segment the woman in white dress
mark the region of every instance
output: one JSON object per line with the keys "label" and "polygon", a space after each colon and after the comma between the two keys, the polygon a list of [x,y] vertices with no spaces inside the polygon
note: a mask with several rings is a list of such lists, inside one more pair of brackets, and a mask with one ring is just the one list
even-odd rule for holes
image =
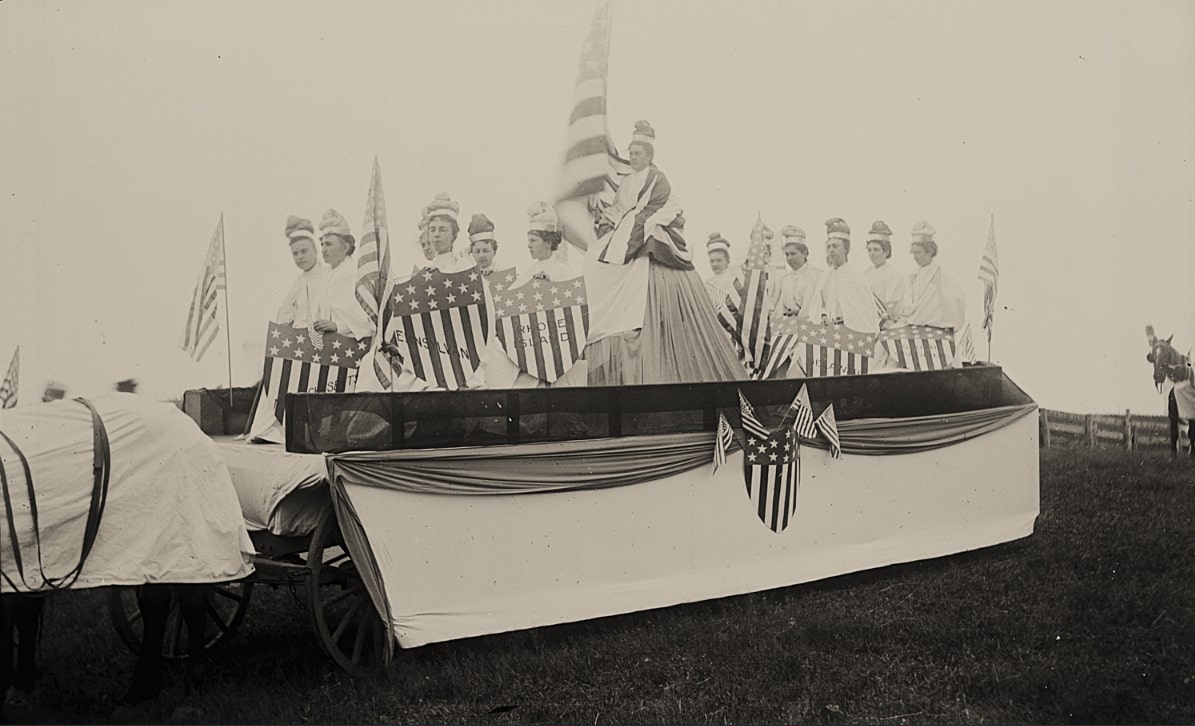
{"label": "woman in white dress", "polygon": [[891,328],[903,314],[904,299],[907,292],[908,278],[900,273],[889,262],[892,254],[891,243],[892,231],[884,221],[876,220],[870,229],[866,247],[871,266],[863,270],[874,296],[883,309],[880,321],[881,329]]}
{"label": "woman in white dress", "polygon": [[320,223],[322,257],[331,269],[327,283],[315,306],[313,327],[319,333],[339,333],[359,340],[374,335],[375,327],[356,297],[357,267],[353,258],[355,239],[350,231],[347,220],[334,209],[328,209]]}

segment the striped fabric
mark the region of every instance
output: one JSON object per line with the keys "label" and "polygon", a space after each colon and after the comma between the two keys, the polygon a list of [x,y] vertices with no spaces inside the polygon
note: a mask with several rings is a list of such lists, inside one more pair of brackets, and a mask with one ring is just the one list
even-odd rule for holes
{"label": "striped fabric", "polygon": [[608,129],[606,93],[612,13],[609,0],[598,0],[590,29],[583,44],[574,95],[574,101],[569,123],[567,149],[565,156],[558,199],[577,199],[596,194],[612,194],[618,185],[618,180],[630,171],[628,163],[619,157]]}
{"label": "striped fabric", "polygon": [[[615,264],[628,264],[640,256],[650,256],[657,262],[676,269],[693,270],[692,254],[684,239],[683,229],[685,222],[682,209],[674,198],[669,180],[656,166],[650,166],[641,174],[634,174],[621,180],[621,185],[642,184],[635,194],[635,203],[602,238],[598,257],[600,261]],[[634,190],[628,187],[625,192],[629,194]]]}
{"label": "striped fabric", "polygon": [[304,330],[294,328],[289,325],[271,322],[268,328],[262,382],[262,401],[273,404],[274,414],[279,423],[283,423],[286,393],[333,392],[350,392],[354,391],[360,360],[369,352],[371,340],[367,338],[361,341],[335,333],[325,333],[319,338],[322,345],[318,346]]}
{"label": "striped fabric", "polygon": [[[357,278],[355,288],[356,298],[375,326],[375,338],[387,328],[390,307],[385,304],[388,294],[390,263],[390,254],[383,185],[378,160],[375,156],[367,199],[357,259]],[[391,389],[393,378],[393,369],[385,354],[380,355],[374,354],[373,359],[375,373],[384,390]]]}
{"label": "striped fabric", "polygon": [[964,328],[962,333],[957,337],[957,348],[956,355],[958,363],[973,363],[977,359],[972,336],[970,322]]}
{"label": "striped fabric", "polygon": [[827,406],[827,407],[817,419],[815,423],[817,430],[824,436],[828,443],[831,456],[835,459],[842,459],[842,454],[841,445],[832,403]]}
{"label": "striped fabric", "polygon": [[804,318],[787,316],[778,322],[772,332],[772,345],[762,374],[765,378],[775,373],[788,359],[799,365],[805,377],[820,377],[867,374],[872,367],[875,335],[854,330],[837,323],[823,325]]}
{"label": "striped fabric", "polygon": [[999,273],[999,267],[994,226],[994,214],[990,220],[989,232],[981,262],[978,278],[984,285],[984,318],[982,326],[987,333],[988,340],[990,344],[994,315],[995,301],[997,292]]}
{"label": "striped fabric", "polygon": [[403,283],[394,286],[390,299],[391,315],[386,334],[387,342],[393,343],[401,353],[403,364],[419,378],[437,387],[452,390],[463,388],[477,369],[490,334],[485,288],[480,272],[474,267],[455,273],[445,273],[433,268],[427,268]]}
{"label": "striped fabric", "polygon": [[534,278],[521,286],[503,290],[493,289],[496,331],[499,341],[509,357],[523,372],[548,383],[553,383],[580,359],[585,347],[589,321],[585,282],[583,276],[558,282]]}
{"label": "striped fabric", "polygon": [[794,427],[799,436],[808,439],[814,438],[817,432],[814,422],[811,404],[806,385],[802,384],[801,388],[791,404],[783,419],[787,421],[790,417],[794,419]]}
{"label": "striped fabric", "polygon": [[739,390],[741,413],[746,442],[744,449],[744,477],[748,496],[760,520],[774,532],[779,533],[785,529],[795,514],[799,472],[799,452],[793,424],[785,421],[770,432],[758,420],[751,405]]}
{"label": "striped fabric", "polygon": [[918,325],[908,325],[881,331],[877,337],[877,342],[887,355],[889,366],[914,371],[941,370],[951,367],[955,359],[956,347],[953,328]]}
{"label": "striped fabric", "polygon": [[220,307],[219,298],[226,287],[223,217],[222,213],[217,227],[210,242],[199,277],[193,292],[186,325],[180,345],[181,349],[189,354],[195,361],[199,361],[216,337],[220,329],[218,313]]}
{"label": "striped fabric", "polygon": [[733,444],[734,439],[733,430],[723,413],[719,412],[718,425],[715,440],[715,444],[713,468],[713,472],[716,472],[719,467],[725,464],[727,453]]}
{"label": "striped fabric", "polygon": [[16,406],[18,401],[19,385],[19,345],[15,350],[4,378],[0,386],[0,408],[11,408]]}

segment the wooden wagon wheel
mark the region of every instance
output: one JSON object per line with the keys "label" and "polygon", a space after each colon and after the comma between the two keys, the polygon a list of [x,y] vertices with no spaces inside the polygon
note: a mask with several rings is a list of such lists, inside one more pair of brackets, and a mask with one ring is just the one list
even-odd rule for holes
{"label": "wooden wagon wheel", "polygon": [[[205,650],[210,650],[231,636],[239,626],[248,608],[253,583],[245,580],[216,584],[206,606]],[[135,653],[139,653],[142,644],[143,624],[135,587],[116,587],[109,590],[107,602],[110,617],[123,642]],[[161,653],[165,658],[181,660],[187,658],[189,637],[177,598],[172,594],[171,601]]]}
{"label": "wooden wagon wheel", "polygon": [[379,672],[384,664],[383,655],[389,631],[378,613],[346,548],[334,512],[330,509],[314,531],[308,551],[308,598],[313,627],[322,648],[342,669],[355,676],[368,676]]}

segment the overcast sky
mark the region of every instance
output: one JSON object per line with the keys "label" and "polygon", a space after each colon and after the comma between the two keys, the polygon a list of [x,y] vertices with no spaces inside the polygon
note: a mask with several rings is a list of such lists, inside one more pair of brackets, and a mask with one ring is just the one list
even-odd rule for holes
{"label": "overcast sky", "polygon": [[[63,380],[72,394],[97,393],[130,376],[160,398],[227,381],[222,339],[198,365],[177,349],[192,287],[220,212],[225,217],[234,380],[244,386],[258,379],[266,323],[295,274],[282,231],[288,213],[318,218],[334,206],[359,230],[374,155],[384,176],[396,272],[412,268],[418,212],[440,190],[496,221],[500,266],[527,265],[525,207],[551,194],[563,146],[580,46],[592,11],[591,2],[546,0],[402,3],[205,2],[9,2],[0,3],[0,117],[0,367],[21,345],[23,401],[36,400],[46,379]],[[649,119],[657,130],[656,159],[684,203],[690,244],[701,251],[709,232],[722,232],[741,262],[757,211],[774,230],[793,223],[805,228],[820,263],[825,218],[847,218],[859,247],[873,219],[885,219],[896,233],[894,264],[910,273],[909,230],[922,218],[937,228],[943,267],[964,285],[981,355],[979,262],[991,214],[995,215],[1001,274],[993,358],[1043,406],[1075,411],[1164,411],[1152,385],[1143,330],[1150,323],[1185,351],[1195,344],[1195,97],[1195,5],[1179,0],[1144,2],[846,2],[615,0],[609,99],[613,138],[624,147],[636,118]]]}

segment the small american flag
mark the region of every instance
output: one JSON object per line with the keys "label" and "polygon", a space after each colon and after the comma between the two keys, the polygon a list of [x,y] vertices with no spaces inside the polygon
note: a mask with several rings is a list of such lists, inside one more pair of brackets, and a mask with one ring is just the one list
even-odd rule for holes
{"label": "small american flag", "polygon": [[799,457],[798,444],[792,424],[782,424],[773,431],[764,431],[764,437],[757,436],[754,430],[746,429],[746,445],[744,449],[744,474],[747,492],[760,520],[774,532],[779,533],[786,528],[796,513],[799,473]]}
{"label": "small american flag", "polygon": [[769,340],[770,324],[769,313],[767,257],[768,242],[774,235],[759,215],[752,230],[748,256],[743,268],[743,280],[735,279],[733,287],[717,310],[719,322],[729,334],[742,363],[754,378],[760,378],[770,345]]}
{"label": "small american flag", "polygon": [[740,390],[738,394],[740,402],[740,408],[743,430],[756,438],[767,438],[768,432],[758,418],[752,406]]}
{"label": "small american flag", "polygon": [[478,367],[490,334],[485,289],[481,274],[475,267],[456,273],[445,273],[433,268],[426,268],[403,283],[394,286],[390,301],[391,317],[385,338],[398,348],[404,365],[422,380],[448,390],[462,389]]}
{"label": "small american flag", "polygon": [[350,392],[354,390],[360,361],[370,350],[371,339],[367,338],[360,341],[337,333],[324,333],[321,337],[324,346],[317,347],[305,330],[293,328],[289,325],[270,322],[267,333],[266,350],[261,387],[262,400],[258,405],[272,405],[277,421],[283,422],[285,393],[330,392]]}
{"label": "small american flag", "polygon": [[715,441],[713,472],[716,472],[719,467],[725,464],[727,452],[734,443],[733,429],[723,414],[719,411],[719,417]]}
{"label": "small american flag", "polygon": [[833,409],[833,405],[831,402],[817,419],[815,423],[818,430],[825,438],[828,443],[831,456],[836,459],[842,459],[842,454],[837,425]]}
{"label": "small american flag", "polygon": [[975,362],[976,358],[976,354],[973,342],[970,323],[967,323],[962,332],[958,337],[956,359],[958,364]]}
{"label": "small american flag", "polygon": [[492,288],[495,311],[496,335],[507,354],[524,372],[549,383],[554,382],[580,359],[585,346],[589,322],[585,282],[583,277],[556,282],[535,278],[520,286],[504,290]]}
{"label": "small american flag", "polygon": [[999,276],[999,264],[995,237],[994,222],[994,213],[990,219],[989,231],[979,271],[978,277],[984,284],[984,318],[982,327],[986,330],[989,344],[994,320],[994,312]]}
{"label": "small american flag", "polygon": [[953,328],[919,325],[907,325],[885,330],[878,334],[877,341],[886,353],[890,364],[902,369],[918,371],[939,370],[949,368],[954,360],[956,347]]}
{"label": "small american flag", "polygon": [[199,361],[216,337],[220,329],[218,314],[220,308],[219,297],[226,289],[223,218],[222,213],[219,222],[210,242],[199,277],[193,292],[186,325],[180,345],[181,349],[189,354],[195,361]]}
{"label": "small american flag", "polygon": [[772,346],[765,369],[765,378],[790,358],[800,365],[806,377],[820,377],[863,374],[868,373],[874,351],[875,335],[851,329],[842,324],[826,324],[816,323],[806,318],[786,316],[773,329]]}
{"label": "small american flag", "polygon": [[[388,321],[389,308],[385,303],[388,291],[390,264],[390,255],[387,218],[385,207],[384,192],[378,159],[375,156],[367,199],[357,262],[357,275],[355,289],[356,298],[375,326],[375,336],[384,331]],[[379,383],[388,391],[392,384],[392,368],[384,355],[375,355],[373,364]],[[318,332],[313,328],[310,332],[313,344],[318,345]]]}
{"label": "small american flag", "polygon": [[0,408],[11,408],[17,405],[19,389],[19,345],[15,350],[6,374],[0,386]]}
{"label": "small american flag", "polygon": [[806,385],[802,384],[801,388],[791,404],[784,418],[793,417],[796,434],[807,439],[813,439],[817,432],[814,422],[811,404]]}

